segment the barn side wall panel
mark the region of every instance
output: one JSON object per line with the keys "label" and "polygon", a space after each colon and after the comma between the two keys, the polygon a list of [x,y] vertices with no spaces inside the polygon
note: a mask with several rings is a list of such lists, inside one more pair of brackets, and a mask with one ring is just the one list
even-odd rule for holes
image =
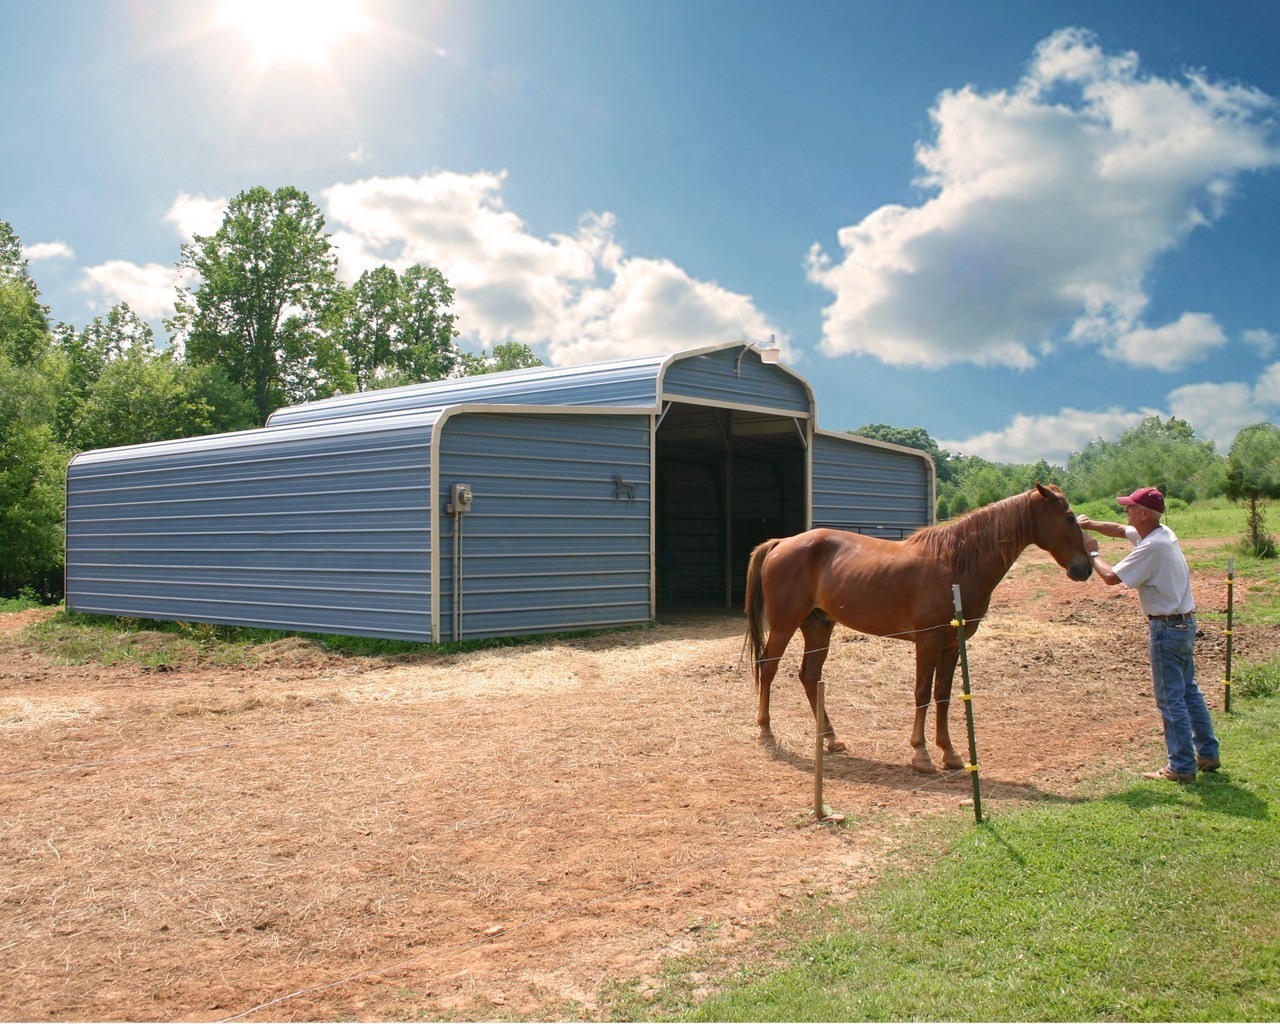
{"label": "barn side wall panel", "polygon": [[933,522],[933,470],[931,462],[919,456],[861,443],[850,435],[849,439],[817,432],[813,445],[812,496],[813,526],[838,528],[897,540]]}
{"label": "barn side wall panel", "polygon": [[[651,620],[650,469],[651,418],[646,415],[503,414],[491,412],[453,415],[442,423],[438,450],[439,480],[437,534],[440,556],[441,640],[468,639],[646,623]],[[473,494],[472,511],[456,519],[444,511],[456,483],[468,483]],[[453,552],[461,551],[456,576]],[[455,578],[460,583],[460,595],[454,595]]]}
{"label": "barn side wall panel", "polygon": [[76,458],[68,472],[67,521],[67,608],[80,612],[430,641],[429,425],[410,428],[332,432],[263,430],[93,453]]}

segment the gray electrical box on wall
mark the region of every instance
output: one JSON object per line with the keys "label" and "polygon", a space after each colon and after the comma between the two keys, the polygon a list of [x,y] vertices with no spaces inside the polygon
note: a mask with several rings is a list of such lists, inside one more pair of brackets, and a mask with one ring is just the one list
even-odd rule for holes
{"label": "gray electrical box on wall", "polygon": [[471,509],[473,495],[470,486],[465,483],[454,483],[452,487],[452,502],[447,510],[448,514],[456,516],[468,513]]}

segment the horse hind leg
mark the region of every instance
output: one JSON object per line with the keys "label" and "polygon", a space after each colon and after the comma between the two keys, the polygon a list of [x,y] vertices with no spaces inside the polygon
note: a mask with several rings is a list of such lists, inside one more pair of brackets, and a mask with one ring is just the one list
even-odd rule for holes
{"label": "horse hind leg", "polygon": [[761,746],[776,747],[776,740],[771,728],[770,707],[770,697],[771,685],[780,665],[780,660],[795,631],[795,626],[788,630],[770,629],[757,666],[757,695],[758,699],[757,722],[759,731],[757,741]]}
{"label": "horse hind leg", "polygon": [[821,720],[819,720],[818,685],[821,679],[822,669],[829,652],[830,639],[834,628],[834,621],[819,609],[814,609],[802,624],[801,629],[805,644],[805,650],[799,675],[815,718],[816,727],[825,740],[829,751],[840,752],[847,750],[847,744],[838,740],[826,712],[825,701],[822,710]]}

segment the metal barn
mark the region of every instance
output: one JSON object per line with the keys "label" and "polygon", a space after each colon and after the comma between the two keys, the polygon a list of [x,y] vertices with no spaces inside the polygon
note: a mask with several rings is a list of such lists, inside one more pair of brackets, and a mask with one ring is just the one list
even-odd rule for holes
{"label": "metal barn", "polygon": [[782,365],[765,363],[751,345],[733,344],[571,368],[539,368],[355,394],[278,410],[261,429],[82,453],[72,460],[67,477],[66,594],[70,611],[429,641],[455,640],[648,623],[667,606],[728,606],[741,600],[747,555],[762,540],[827,525],[896,538],[933,521],[934,465],[924,452],[816,428],[814,395],[806,380]]}

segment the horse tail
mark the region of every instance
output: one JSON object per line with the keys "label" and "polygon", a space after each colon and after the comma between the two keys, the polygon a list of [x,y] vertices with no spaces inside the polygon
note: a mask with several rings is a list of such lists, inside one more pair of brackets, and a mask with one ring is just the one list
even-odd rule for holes
{"label": "horse tail", "polygon": [[747,625],[742,656],[750,655],[753,676],[757,689],[760,685],[761,667],[761,657],[764,651],[765,603],[761,573],[762,563],[781,540],[773,539],[762,543],[753,550],[747,566],[745,597],[745,610]]}

